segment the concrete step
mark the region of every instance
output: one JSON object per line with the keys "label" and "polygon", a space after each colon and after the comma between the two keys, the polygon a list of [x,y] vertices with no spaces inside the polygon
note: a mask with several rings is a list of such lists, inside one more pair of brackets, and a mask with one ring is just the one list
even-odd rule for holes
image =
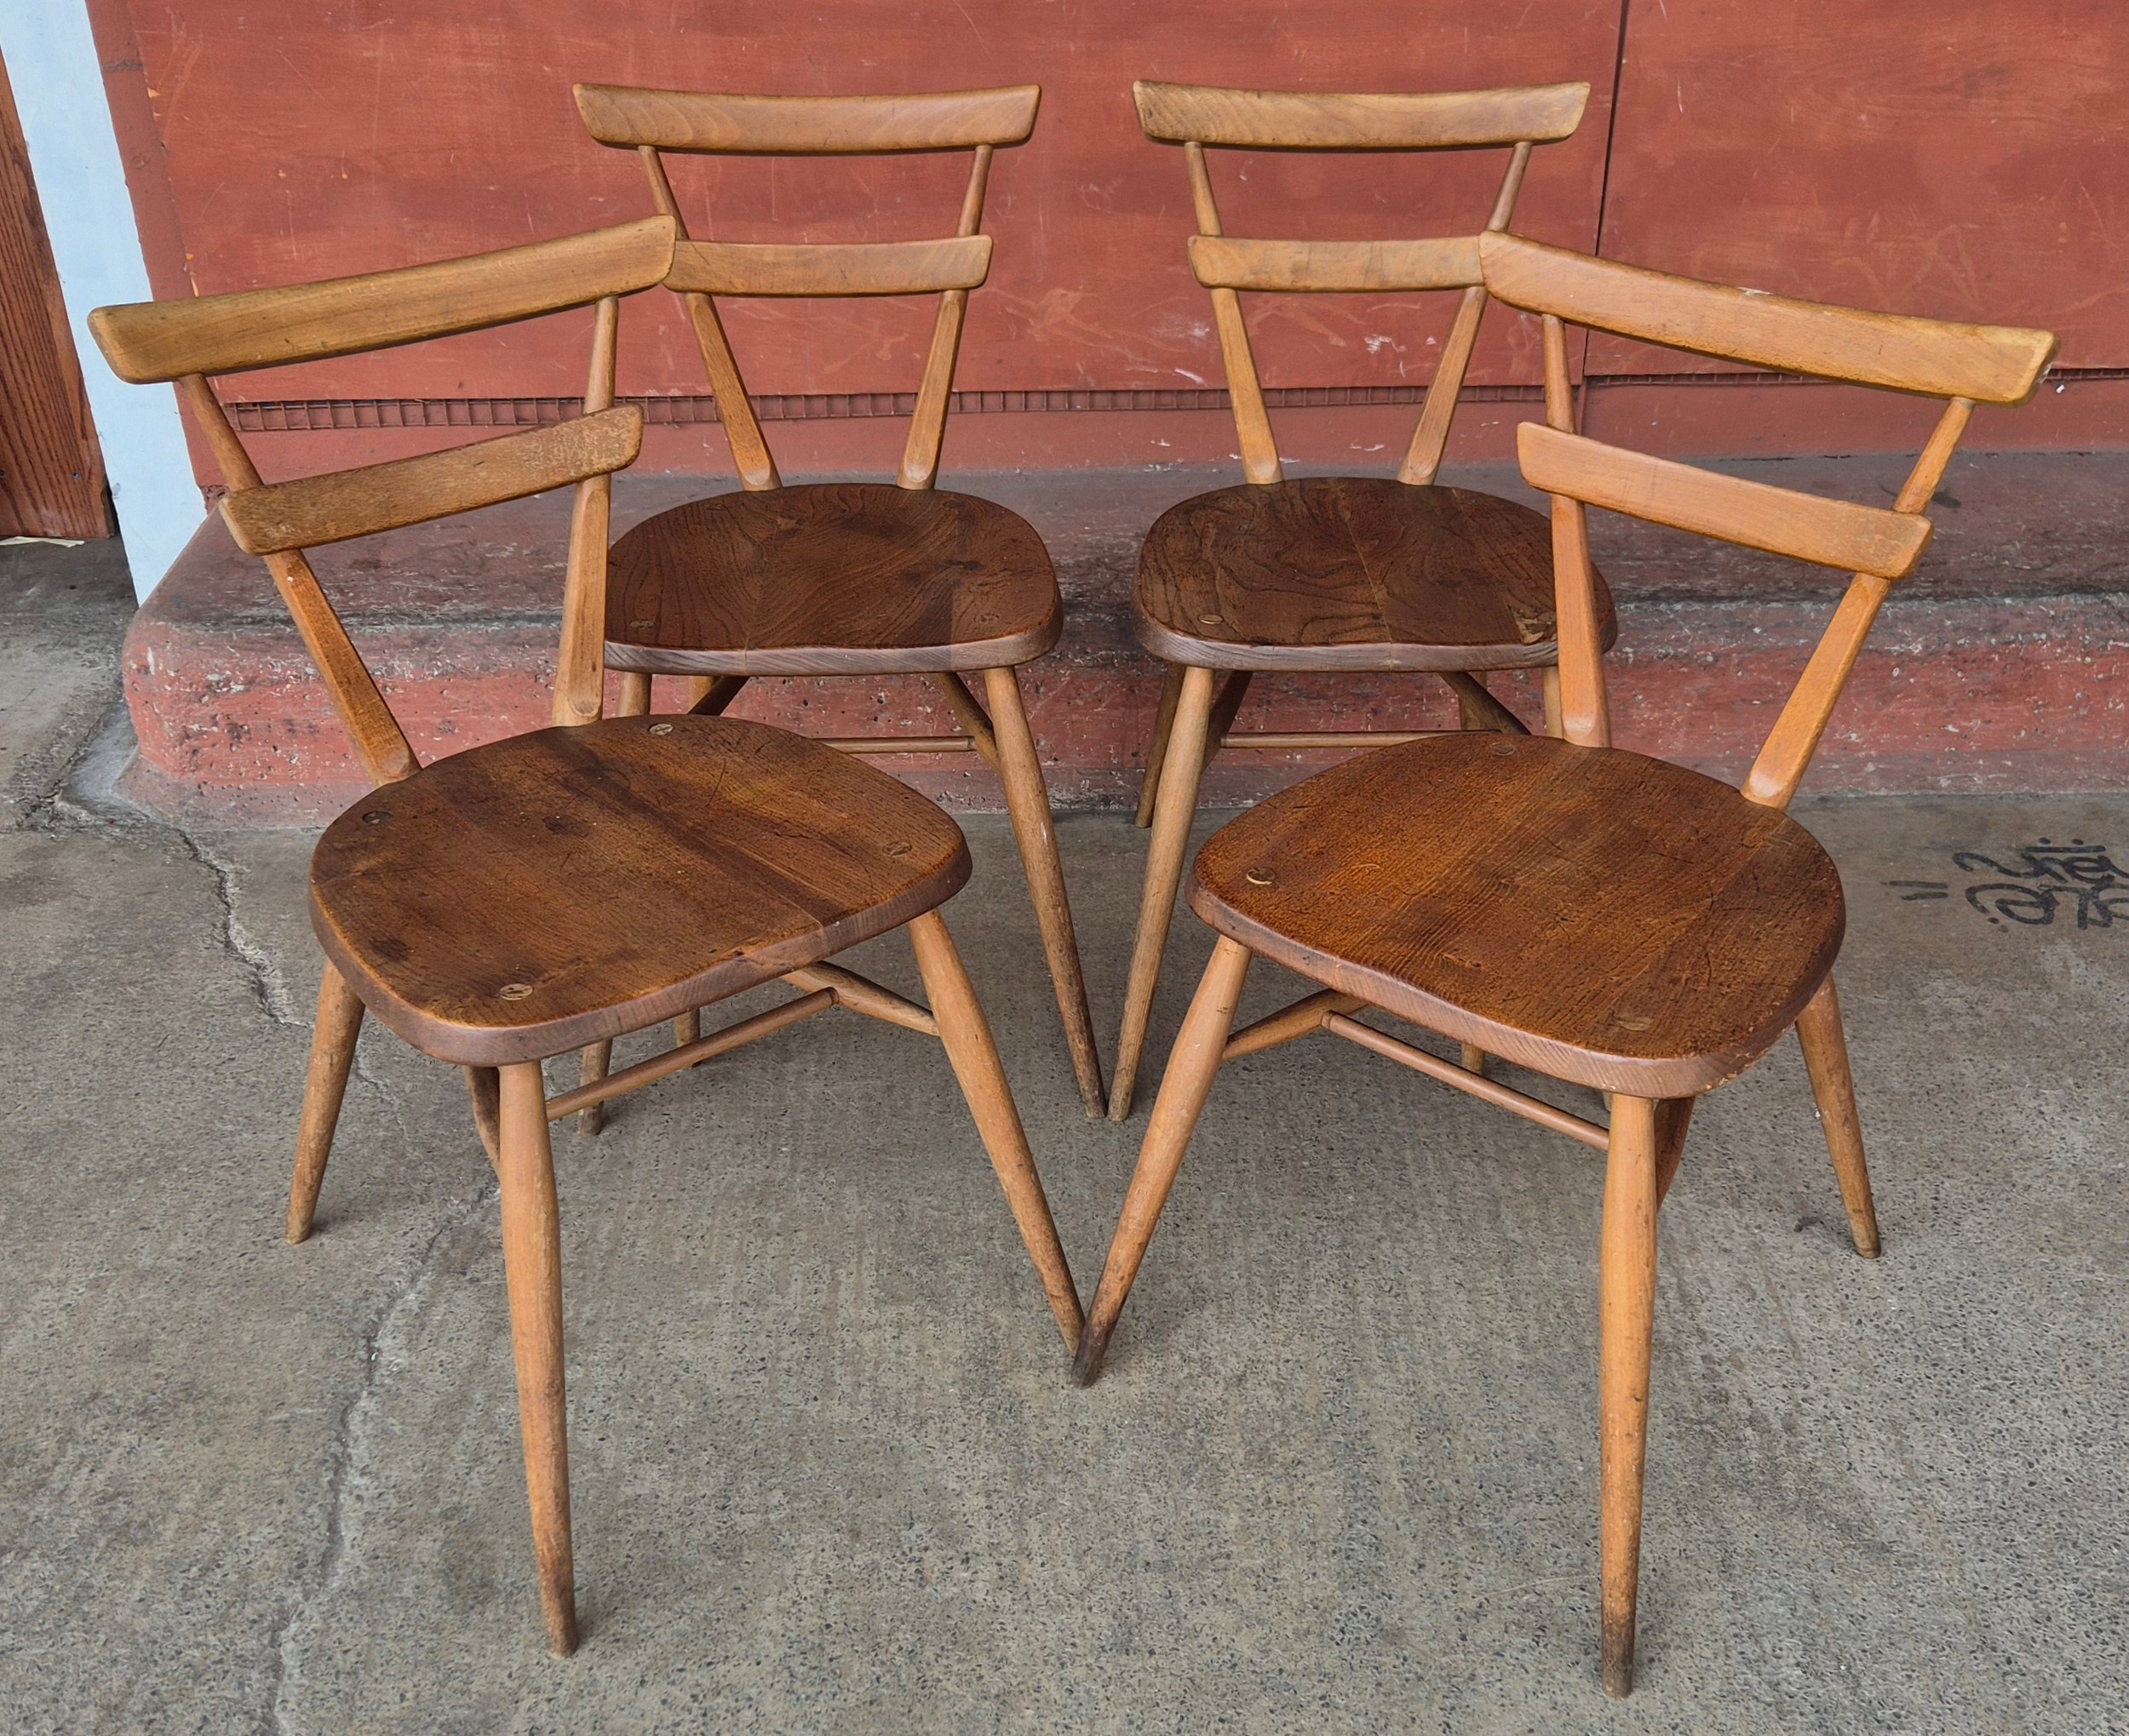
{"label": "concrete step", "polygon": [[[1957,461],[1931,511],[1937,532],[1920,568],[1887,604],[1806,786],[1820,792],[2013,792],[2129,788],[2121,665],[2129,650],[2129,454],[1977,454]],[[125,788],[143,805],[197,821],[308,824],[336,812],[364,788],[353,756],[261,564],[237,552],[217,519],[209,519],[134,622],[124,648],[125,690],[141,748]],[[421,754],[430,758],[544,723],[560,600],[566,493],[318,551],[319,576]],[[1592,537],[1620,604],[1621,637],[1610,664],[1616,740],[1733,779],[1742,775],[1831,612],[1839,576],[1599,513]],[[1128,602],[1139,536],[1168,504],[1234,479],[1224,467],[968,476],[949,480],[1026,515],[1050,547],[1064,594],[1067,625],[1060,648],[1022,674],[1053,799],[1061,808],[1117,806],[1133,801],[1161,677],[1129,633]],[[751,683],[732,713],[819,734],[953,733],[951,715],[921,677],[776,679]],[[1449,726],[1455,718],[1445,689],[1425,676],[1259,679],[1241,724],[1248,730]],[[1859,500],[1890,502],[1905,472],[1900,458],[1725,461],[1724,471]],[[1208,768],[1206,799],[1232,805],[1257,799],[1336,756],[1237,752]],[[972,754],[878,760],[952,806],[1001,806],[996,779]],[[629,475],[616,482],[615,532],[668,506],[727,486],[717,478]],[[1443,479],[1532,500],[1511,467],[1472,466]],[[1528,719],[1540,713],[1533,681],[1496,676],[1495,689]]]}

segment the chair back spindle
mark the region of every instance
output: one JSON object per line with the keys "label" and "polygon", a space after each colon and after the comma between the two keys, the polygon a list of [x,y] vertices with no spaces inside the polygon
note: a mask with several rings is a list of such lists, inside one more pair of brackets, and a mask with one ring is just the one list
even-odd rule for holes
{"label": "chair back spindle", "polygon": [[[221,513],[238,547],[263,559],[374,784],[403,780],[420,767],[410,742],[318,581],[307,549],[490,506],[573,483],[576,486],[552,715],[558,724],[588,724],[600,716],[605,562],[611,473],[634,461],[641,441],[641,410],[613,403],[619,299],[661,284],[671,268],[676,227],[660,216],[602,231],[442,262],[314,284],[95,310],[89,329],[116,373],[135,384],[173,381],[220,467],[227,490]],[[215,375],[315,361],[479,330],[589,305],[596,308],[582,412],[555,424],[426,455],[265,484],[210,383]]]}
{"label": "chair back spindle", "polygon": [[[1594,633],[1585,510],[1589,505],[1850,573],[1849,587],[1743,782],[1744,794],[1768,806],[1786,807],[1800,784],[1885,598],[1920,559],[1932,530],[1925,513],[1977,404],[2021,404],[2035,392],[2057,347],[2051,333],[1875,313],[1719,286],[1599,260],[1495,232],[1478,244],[1484,284],[1493,296],[1544,321],[1547,421],[1518,429],[1518,455],[1525,480],[1552,495],[1564,725],[1568,740],[1604,746],[1610,737],[1600,652]],[[1867,507],[1710,472],[1584,438],[1575,430],[1564,334],[1568,324],[1754,366],[1945,400],[1944,407],[1891,508]]]}
{"label": "chair back spindle", "polygon": [[1241,239],[1225,235],[1206,155],[1208,147],[1308,151],[1415,151],[1507,146],[1511,153],[1486,224],[1487,232],[1503,232],[1512,218],[1535,146],[1570,137],[1587,105],[1587,83],[1419,95],[1264,92],[1139,81],[1133,88],[1142,129],[1151,140],[1183,144],[1198,232],[1188,246],[1194,276],[1210,293],[1246,478],[1251,483],[1278,483],[1283,476],[1239,298],[1240,292],[1376,294],[1460,289],[1458,306],[1397,479],[1413,485],[1432,484],[1438,470],[1486,305],[1475,236],[1418,241],[1321,242]]}
{"label": "chair back spindle", "polygon": [[[681,226],[669,286],[681,296],[743,487],[760,492],[782,484],[716,307],[716,297],[835,297],[938,294],[940,299],[896,483],[907,490],[932,488],[938,470],[968,292],[985,281],[993,244],[979,230],[994,150],[1023,141],[1031,132],[1040,94],[1036,85],[898,97],[778,97],[708,94],[580,83],[574,93],[585,127],[598,142],[639,154],[657,209]],[[688,235],[663,154],[800,156],[903,154],[964,149],[973,155],[954,236],[940,239],[870,243],[734,243],[696,240]]]}

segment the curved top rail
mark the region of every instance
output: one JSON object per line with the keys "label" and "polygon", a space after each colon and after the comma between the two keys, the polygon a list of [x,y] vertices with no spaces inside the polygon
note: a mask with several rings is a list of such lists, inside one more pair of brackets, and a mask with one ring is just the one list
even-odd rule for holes
{"label": "curved top rail", "polygon": [[706,153],[781,155],[886,154],[1013,145],[1026,140],[1033,128],[1041,89],[1032,84],[958,92],[879,96],[772,96],[706,93],[580,83],[573,89],[580,115],[593,138],[611,146]]}
{"label": "curved top rail", "polygon": [[2057,347],[2051,332],[1867,312],[1702,282],[1598,259],[1503,233],[1488,233],[1479,246],[1484,285],[1494,296],[1520,309],[1656,344],[1767,368],[1939,397],[2000,404],[2020,404],[2031,396]]}
{"label": "curved top rail", "polygon": [[648,289],[663,282],[671,267],[677,227],[662,215],[580,235],[439,262],[309,284],[95,309],[87,322],[106,359],[122,380],[146,383],[323,359],[496,326]]}
{"label": "curved top rail", "polygon": [[1264,91],[1139,81],[1133,87],[1141,130],[1155,140],[1244,148],[1353,151],[1457,148],[1557,141],[1573,135],[1583,115],[1591,88],[1584,82],[1474,91],[1375,94]]}

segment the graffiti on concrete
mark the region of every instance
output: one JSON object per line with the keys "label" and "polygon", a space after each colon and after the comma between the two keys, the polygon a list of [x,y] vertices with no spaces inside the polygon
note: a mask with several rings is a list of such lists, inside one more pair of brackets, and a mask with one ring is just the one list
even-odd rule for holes
{"label": "graffiti on concrete", "polygon": [[[2129,874],[2112,862],[2109,846],[2074,839],[2062,844],[2043,837],[2032,845],[2002,852],[2002,858],[1975,851],[1957,851],[1950,857],[1953,868],[1972,879],[1964,889],[1965,902],[1994,924],[2007,922],[2024,926],[2052,926],[2061,918],[2081,930],[2111,927],[2118,919],[2129,926]],[[1948,901],[1954,889],[1948,880],[1890,880],[1884,884],[1899,892],[1902,902]]]}

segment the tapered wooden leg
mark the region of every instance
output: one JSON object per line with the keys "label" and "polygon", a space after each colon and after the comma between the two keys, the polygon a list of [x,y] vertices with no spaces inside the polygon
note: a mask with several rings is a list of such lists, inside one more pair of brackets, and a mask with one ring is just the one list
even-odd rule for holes
{"label": "tapered wooden leg", "polygon": [[1688,1097],[1662,1101],[1658,1106],[1656,1117],[1656,1197],[1659,1208],[1667,1196],[1679,1169],[1696,1098]]}
{"label": "tapered wooden leg", "polygon": [[463,1069],[477,1130],[491,1168],[500,1174],[500,1078],[496,1068],[468,1066]]}
{"label": "tapered wooden leg", "polygon": [[1169,739],[1158,792],[1109,1105],[1110,1120],[1121,1122],[1129,1114],[1152,1003],[1184,865],[1206,750],[1214,680],[1214,671],[1193,666],[1185,671]]}
{"label": "tapered wooden leg", "polygon": [[[588,1045],[580,1052],[580,1085],[590,1085],[608,1077],[613,1044],[610,1039]],[[576,1119],[579,1137],[595,1137],[602,1131],[605,1117],[604,1103],[594,1103],[579,1111]]]}
{"label": "tapered wooden leg", "polygon": [[1246,669],[1230,672],[1221,682],[1209,713],[1204,763],[1208,763],[1219,750],[1235,723],[1254,680],[1254,672]]}
{"label": "tapered wooden leg", "polygon": [[[1481,696],[1488,691],[1483,675],[1466,672],[1462,682],[1450,684],[1457,701],[1460,729],[1467,731],[1489,730],[1494,726]],[[1471,690],[1475,687],[1479,690],[1475,693]]]}
{"label": "tapered wooden leg", "polygon": [[1556,665],[1544,668],[1542,682],[1545,734],[1558,740],[1564,733],[1559,670]]}
{"label": "tapered wooden leg", "polygon": [[572,1653],[577,1643],[569,1497],[559,1217],[541,1068],[536,1063],[501,1069],[501,1219],[527,1487],[542,1606],[549,1649],[560,1656]]}
{"label": "tapered wooden leg", "polygon": [[1148,748],[1134,823],[1141,830],[1151,822],[1161,773],[1182,687],[1184,671],[1182,666],[1165,663],[1162,690]]}
{"label": "tapered wooden leg", "polygon": [[1623,1698],[1632,1691],[1656,1250],[1656,1103],[1621,1094],[1614,1096],[1600,1246],[1600,1548],[1603,1686],[1610,1695]]}
{"label": "tapered wooden leg", "polygon": [[313,1028],[284,1233],[288,1243],[301,1243],[309,1235],[365,1008],[330,961],[324,967]]}
{"label": "tapered wooden leg", "polygon": [[1877,1258],[1881,1249],[1840,1011],[1833,977],[1829,976],[1799,1017],[1796,1028],[1856,1252],[1866,1258]]}
{"label": "tapered wooden leg", "polygon": [[1099,1118],[1104,1109],[1103,1083],[1078,948],[1056,842],[1053,822],[1035,742],[1025,716],[1015,671],[1008,667],[985,671],[986,694],[1012,825],[1023,863],[1076,1076],[1088,1115]]}
{"label": "tapered wooden leg", "polygon": [[1072,1371],[1077,1384],[1091,1384],[1099,1373],[1110,1340],[1209,1091],[1231,1029],[1250,957],[1247,948],[1223,936],[1219,939],[1169,1057]]}
{"label": "tapered wooden leg", "polygon": [[618,692],[614,715],[618,716],[642,716],[649,713],[651,702],[651,677],[646,671],[618,671]]}
{"label": "tapered wooden leg", "polygon": [[945,698],[960,727],[973,742],[975,750],[1002,780],[1004,772],[992,719],[976,700],[960,674],[950,671],[934,672],[931,678]]}
{"label": "tapered wooden leg", "polygon": [[747,685],[748,678],[743,675],[719,675],[691,678],[686,686],[687,709],[694,715],[721,716]]}
{"label": "tapered wooden leg", "polygon": [[913,920],[908,930],[941,1039],[1069,1351],[1077,1349],[1083,1321],[1081,1303],[990,1028],[943,920],[935,910]]}

